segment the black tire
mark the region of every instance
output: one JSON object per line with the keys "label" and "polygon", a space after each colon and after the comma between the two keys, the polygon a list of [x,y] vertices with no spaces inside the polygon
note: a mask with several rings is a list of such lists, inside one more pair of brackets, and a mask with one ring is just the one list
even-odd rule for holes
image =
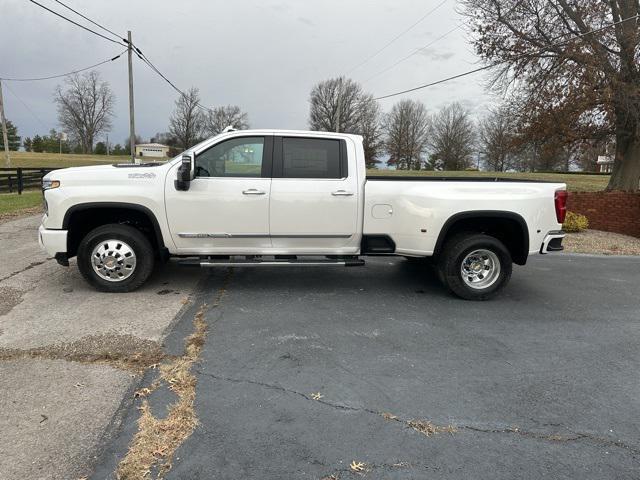
{"label": "black tire", "polygon": [[[118,293],[133,291],[140,287],[148,278],[153,270],[155,259],[154,251],[151,244],[144,234],[135,228],[127,225],[115,224],[108,224],[96,228],[88,233],[81,241],[77,252],[78,269],[88,283],[98,291]],[[110,281],[103,278],[94,270],[91,256],[93,251],[100,243],[109,240],[120,240],[129,246],[135,255],[136,263],[132,273],[125,279],[116,281]]]}
{"label": "black tire", "polygon": [[[512,273],[512,261],[510,253],[501,241],[494,237],[488,235],[472,233],[462,233],[454,236],[446,242],[442,252],[438,264],[439,275],[445,286],[461,299],[481,301],[487,300],[494,296],[504,288],[509,281]],[[487,250],[495,255],[499,264],[499,271],[492,283],[483,288],[476,288],[469,286],[463,277],[461,269],[464,260],[467,255],[477,250]]]}

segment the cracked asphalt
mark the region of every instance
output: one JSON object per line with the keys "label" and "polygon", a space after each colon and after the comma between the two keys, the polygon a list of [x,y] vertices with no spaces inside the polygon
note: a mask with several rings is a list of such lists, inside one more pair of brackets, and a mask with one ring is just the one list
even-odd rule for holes
{"label": "cracked asphalt", "polygon": [[[517,267],[507,291],[494,301],[479,303],[461,301],[447,294],[427,270],[400,259],[368,259],[366,267],[345,269],[235,269],[221,305],[205,313],[210,332],[196,368],[197,383],[195,408],[200,425],[177,451],[167,479],[227,479],[338,478],[405,479],[428,478],[475,479],[481,478],[636,479],[640,473],[640,385],[637,378],[640,365],[640,258],[567,255],[532,257],[526,267]],[[125,451],[138,417],[132,407],[114,451]],[[197,301],[207,301],[221,285],[224,273],[215,271],[208,278]],[[158,416],[174,398],[165,388],[148,399]],[[452,431],[425,435],[408,425],[415,419]],[[349,468],[352,461],[364,463],[364,472],[356,473]],[[108,478],[113,469],[103,468],[93,478]],[[173,336],[185,338],[189,330]]]}

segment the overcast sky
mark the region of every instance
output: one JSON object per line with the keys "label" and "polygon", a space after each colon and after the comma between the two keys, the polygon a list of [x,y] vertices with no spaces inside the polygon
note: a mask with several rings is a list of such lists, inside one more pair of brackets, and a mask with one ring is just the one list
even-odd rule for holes
{"label": "overcast sky", "polygon": [[[308,93],[317,81],[349,72],[349,76],[363,83],[366,90],[378,96],[426,83],[473,68],[478,63],[464,27],[459,28],[440,40],[435,40],[464,21],[456,12],[456,0],[448,0],[414,28],[360,68],[355,67],[439,4],[443,0],[344,1],[240,0],[232,1],[208,0],[155,1],[111,0],[107,1],[65,0],[67,4],[116,32],[132,31],[134,41],[161,71],[180,88],[198,87],[204,105],[236,104],[249,113],[251,127],[307,129]],[[26,0],[2,0],[2,27],[0,31],[0,77],[26,77],[51,75],[84,67],[116,55],[122,48],[70,24]],[[47,133],[50,128],[58,128],[53,92],[60,79],[37,82],[3,82],[6,116],[17,125],[21,136]],[[168,130],[168,122],[177,94],[160,78],[138,59],[134,59],[135,108],[137,133],[147,140],[156,132]],[[476,75],[380,102],[385,112],[402,97],[423,101],[432,112],[452,100],[462,102],[477,116],[482,116],[493,99],[484,92],[482,75]],[[110,141],[121,144],[128,135],[128,104],[126,54],[118,60],[98,68],[103,78],[110,83],[117,100]],[[366,80],[431,41],[432,45],[376,78]],[[75,19],[74,15],[52,0],[38,0],[43,4]]]}

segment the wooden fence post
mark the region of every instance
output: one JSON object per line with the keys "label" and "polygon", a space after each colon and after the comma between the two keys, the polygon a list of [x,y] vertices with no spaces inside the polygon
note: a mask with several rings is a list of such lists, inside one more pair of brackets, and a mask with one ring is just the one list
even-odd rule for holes
{"label": "wooden fence post", "polygon": [[22,168],[17,168],[17,179],[18,187],[17,185],[18,190],[18,194],[22,194],[23,188],[23,175]]}

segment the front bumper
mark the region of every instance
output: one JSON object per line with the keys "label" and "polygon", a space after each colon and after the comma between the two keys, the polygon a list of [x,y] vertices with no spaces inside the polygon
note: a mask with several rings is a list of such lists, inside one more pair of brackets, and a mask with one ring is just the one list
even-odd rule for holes
{"label": "front bumper", "polygon": [[565,248],[562,245],[562,241],[566,235],[564,231],[561,230],[557,231],[552,231],[548,232],[543,241],[540,251],[541,254],[545,254],[550,252],[561,251]]}
{"label": "front bumper", "polygon": [[49,256],[54,257],[59,253],[66,253],[67,249],[67,238],[68,230],[56,230],[46,229],[42,224],[38,230],[38,239],[41,249],[45,251]]}

